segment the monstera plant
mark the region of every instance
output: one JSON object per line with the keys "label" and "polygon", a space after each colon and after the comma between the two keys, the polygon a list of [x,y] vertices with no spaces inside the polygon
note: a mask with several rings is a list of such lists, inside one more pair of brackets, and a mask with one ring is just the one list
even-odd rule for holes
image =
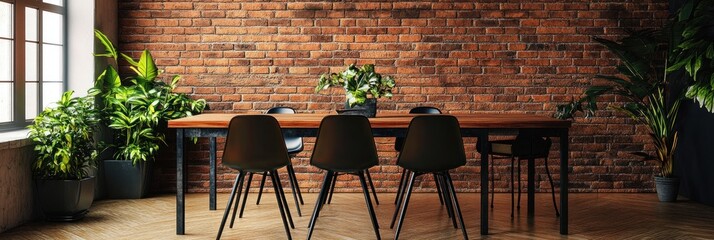
{"label": "monstera plant", "polygon": [[[154,158],[165,138],[163,131],[168,120],[184,117],[199,113],[204,110],[206,103],[203,99],[193,100],[185,94],[174,92],[181,77],[175,74],[168,83],[161,80],[160,76],[163,71],[158,69],[151,54],[148,50],[144,50],[138,60],[117,51],[111,41],[100,31],[95,31],[95,36],[104,45],[106,52],[95,55],[106,57],[111,61],[103,72],[96,79],[95,86],[91,91],[103,100],[103,107],[101,111],[109,128],[113,129],[114,141],[112,145],[116,151],[114,155],[116,160],[104,160],[106,177],[114,179],[105,179],[107,184],[126,182],[138,178],[126,175],[138,175],[139,181],[134,184],[107,187],[108,190],[117,189],[118,193],[113,197],[120,198],[134,198],[144,196],[144,180],[148,171],[146,163]],[[133,74],[122,78],[113,65],[117,64],[119,56],[125,60]],[[125,164],[136,165],[135,169],[126,167]],[[120,170],[131,170],[124,173]]]}

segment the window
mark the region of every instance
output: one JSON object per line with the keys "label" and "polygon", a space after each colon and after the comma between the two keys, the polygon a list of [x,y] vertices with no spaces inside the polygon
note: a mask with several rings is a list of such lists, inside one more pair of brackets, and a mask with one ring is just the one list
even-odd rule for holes
{"label": "window", "polygon": [[47,107],[59,99],[65,88],[65,11],[64,0],[0,0],[0,131],[23,128],[31,122],[43,108]]}

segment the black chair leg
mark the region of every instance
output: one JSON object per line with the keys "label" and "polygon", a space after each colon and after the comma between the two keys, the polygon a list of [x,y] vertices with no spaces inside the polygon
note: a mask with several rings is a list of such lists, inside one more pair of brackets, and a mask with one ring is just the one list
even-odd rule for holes
{"label": "black chair leg", "polygon": [[282,184],[279,177],[278,172],[277,170],[272,170],[274,171],[271,171],[270,175],[275,175],[274,178],[276,180],[272,180],[274,185],[277,183],[277,190],[280,192],[279,196],[281,197],[281,202],[278,202],[283,204],[286,211],[286,214],[288,218],[291,228],[295,229],[294,228],[294,223],[290,212],[289,209],[285,195]]}
{"label": "black chair leg", "polygon": [[[449,193],[448,191],[444,191],[444,197],[445,203],[447,207],[447,211],[449,216],[452,221],[454,228],[458,228],[458,226],[456,220],[456,216],[454,216],[454,206],[452,198]],[[442,184],[444,189],[448,189],[448,183],[445,179]]]}
{"label": "black chair leg", "polygon": [[[406,188],[409,182],[405,177],[404,185],[403,187],[399,187],[402,189],[400,194],[396,195],[397,199],[395,211],[392,218],[390,225],[390,229],[393,229],[397,218],[400,207],[402,204],[406,190]],[[405,169],[404,173],[407,175],[411,176],[412,172]]]}
{"label": "black chair leg", "polygon": [[[369,193],[365,179],[365,172],[358,172],[358,174],[363,191],[365,199],[372,223],[377,239],[379,240],[381,239],[379,231],[379,224],[378,224],[374,209],[370,198]],[[369,172],[366,172],[367,176],[369,176]]]}
{"label": "black chair leg", "polygon": [[435,182],[435,186],[438,194],[440,205],[442,205],[443,207],[444,203],[442,193],[442,186],[440,178],[437,174],[433,174],[433,177]]}
{"label": "black chair leg", "polygon": [[265,185],[266,177],[267,172],[262,174],[264,175],[263,176],[260,183],[258,197],[257,195],[256,205],[259,205],[262,195],[264,186]]}
{"label": "black chair leg", "polygon": [[333,176],[333,177],[330,189],[329,197],[327,201],[327,204],[331,204],[331,202],[335,187],[338,174],[336,172]]}
{"label": "black chair leg", "polygon": [[238,185],[241,180],[243,176],[243,174],[241,170],[236,178],[230,195],[229,200],[225,209],[224,213],[218,233],[216,238],[217,240],[221,238],[222,233],[227,219],[229,214],[230,208],[233,203],[234,198]]}
{"label": "black chair leg", "polygon": [[250,186],[252,182],[253,173],[251,172],[252,173],[248,173],[248,179],[246,183],[246,187],[241,206],[239,214],[239,218],[242,218],[246,203],[248,194],[249,192]]}
{"label": "black chair leg", "polygon": [[290,215],[289,210],[285,202],[285,198],[284,194],[281,190],[280,186],[280,182],[278,174],[276,170],[272,170],[270,175],[272,183],[275,193],[276,200],[278,204],[285,230],[286,231],[287,239],[292,240],[289,226],[286,217],[292,221]]}
{"label": "black chair leg", "polygon": [[468,239],[467,230],[466,232],[466,227],[464,224],[463,217],[461,213],[460,208],[453,183],[449,173],[448,172],[444,172],[444,173],[448,187],[448,191],[450,192],[452,200],[453,200],[455,212],[454,212],[458,218],[464,238],[466,240]]}
{"label": "black chair leg", "polygon": [[547,175],[548,176],[551,187],[552,198],[554,207],[556,212],[556,217],[558,217],[560,216],[556,201],[555,196],[555,189],[552,177],[548,167],[548,158],[547,156],[544,158],[545,162],[545,167]]}
{"label": "black chair leg", "polygon": [[376,190],[373,183],[369,170],[365,170],[367,178],[367,179],[369,182],[370,187],[372,191],[376,205],[379,205],[379,201],[377,195]]}
{"label": "black chair leg", "polygon": [[292,165],[288,165],[287,168],[288,180],[292,190],[293,196],[296,206],[297,212],[300,218],[301,217],[302,217],[298,195],[296,188],[296,180],[292,177],[294,177],[293,172],[292,174],[290,170],[291,166]]}
{"label": "black chair leg", "polygon": [[331,182],[333,178],[333,172],[328,170],[323,180],[323,184],[319,193],[318,196],[313,213],[308,226],[309,227],[307,235],[307,240],[311,239],[312,233],[314,229],[315,223],[321,209],[321,207],[324,203],[324,196],[328,194],[328,191],[330,186],[329,182]]}
{"label": "black chair leg", "polygon": [[237,189],[236,197],[236,201],[234,205],[233,210],[231,221],[229,227],[232,228],[233,228],[234,223],[236,216],[236,215],[238,208],[241,192],[243,185],[245,176],[244,174],[241,178],[241,180]]}
{"label": "black chair leg", "polygon": [[397,191],[395,198],[394,204],[397,205],[400,196],[403,192],[404,184],[405,177],[407,174],[407,170],[405,169],[403,169],[401,174],[399,183]]}
{"label": "black chair leg", "polygon": [[296,177],[294,169],[292,165],[287,165],[289,176],[294,184],[294,188],[293,191],[296,192],[301,205],[304,205],[304,201],[302,196],[298,181]]}
{"label": "black chair leg", "polygon": [[[447,186],[445,181],[440,181],[442,192],[441,191],[444,201],[445,205],[447,209],[447,214],[450,219],[453,219],[453,206],[451,203],[451,201],[447,191],[444,190],[447,189]],[[455,226],[456,224],[455,219],[453,223]],[[440,178],[443,178],[441,175]]]}
{"label": "black chair leg", "polygon": [[399,220],[397,224],[397,228],[395,234],[395,240],[398,240],[402,224],[405,217],[407,208],[408,208],[408,204],[412,190],[413,185],[416,175],[414,172],[411,172],[407,188],[406,189],[406,195],[404,199],[404,201],[401,207],[400,212]]}

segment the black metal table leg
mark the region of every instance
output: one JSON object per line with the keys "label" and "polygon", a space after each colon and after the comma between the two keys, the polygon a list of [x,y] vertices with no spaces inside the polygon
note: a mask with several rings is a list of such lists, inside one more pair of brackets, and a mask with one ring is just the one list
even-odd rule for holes
{"label": "black metal table leg", "polygon": [[527,205],[528,205],[527,215],[529,219],[533,219],[534,218],[535,200],[535,184],[534,180],[535,176],[535,159],[531,157],[531,158],[528,159],[528,167],[527,172],[528,170],[527,179],[527,193],[528,201]]}
{"label": "black metal table leg", "polygon": [[566,128],[562,130],[559,140],[560,142],[560,157],[561,161],[560,166],[560,198],[561,202],[560,221],[560,234],[564,235],[568,235],[568,162],[569,144],[568,131],[570,131]]}
{"label": "black metal table leg", "polygon": [[185,231],[185,197],[184,193],[185,187],[185,180],[184,176],[185,172],[184,165],[184,129],[176,129],[176,181],[177,186],[176,193],[176,235],[184,235]]}
{"label": "black metal table leg", "polygon": [[216,210],[216,137],[211,137],[209,140],[210,149],[209,150],[209,162],[210,166],[209,175],[209,210]]}
{"label": "black metal table leg", "polygon": [[484,130],[478,134],[479,144],[480,142],[481,156],[481,205],[480,209],[481,213],[481,235],[488,235],[488,182],[488,156],[490,151],[488,141],[488,133]]}

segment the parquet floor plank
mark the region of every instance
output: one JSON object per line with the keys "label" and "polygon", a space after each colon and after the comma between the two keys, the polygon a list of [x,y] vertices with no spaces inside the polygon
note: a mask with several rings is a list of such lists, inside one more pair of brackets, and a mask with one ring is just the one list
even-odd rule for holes
{"label": "parquet floor plank", "polygon": [[[489,216],[491,225],[489,236],[479,236],[479,195],[475,193],[458,193],[468,232],[472,239],[714,239],[714,208],[686,200],[675,203],[659,203],[655,194],[586,193],[570,195],[570,236],[558,235],[558,223],[548,194],[537,194],[535,219],[531,221],[526,218],[526,201],[523,197],[522,208],[514,218],[510,218],[510,194],[496,194],[496,207]],[[175,236],[175,195],[166,195],[134,200],[106,200],[96,202],[85,219],[73,223],[33,222],[0,234],[1,239],[214,239],[229,194],[218,194],[218,211],[208,211],[208,194],[187,194],[187,209],[186,236]],[[312,239],[375,239],[362,194],[358,193],[336,193],[331,204],[323,208]],[[444,207],[439,205],[437,196],[433,193],[415,193],[412,197],[401,235],[402,239],[461,239],[461,231],[452,227]],[[226,227],[222,239],[284,239],[285,235],[273,194],[264,194],[260,205],[255,205],[255,194],[250,194],[243,219],[237,219],[234,229]],[[392,203],[394,193],[380,193],[381,205],[375,206],[382,239],[393,239],[394,231],[388,227],[395,207]],[[291,232],[294,239],[305,239],[307,232],[307,226],[317,193],[305,193],[304,217],[297,217],[292,201],[288,201],[297,227]]]}

